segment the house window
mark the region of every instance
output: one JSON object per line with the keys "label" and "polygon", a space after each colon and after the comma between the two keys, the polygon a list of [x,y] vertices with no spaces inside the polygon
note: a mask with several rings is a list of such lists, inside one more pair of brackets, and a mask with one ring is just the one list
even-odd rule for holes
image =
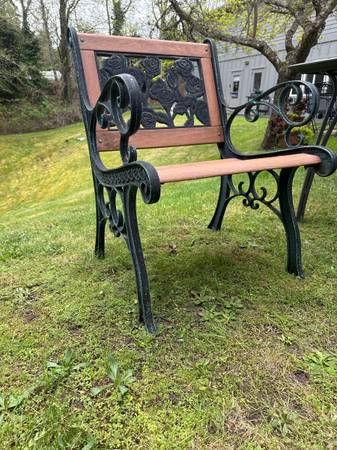
{"label": "house window", "polygon": [[302,80],[310,82],[316,85],[316,86],[319,90],[321,94],[331,95],[332,93],[332,87],[331,82],[328,76],[327,75],[319,74],[304,74],[306,75],[302,75]]}
{"label": "house window", "polygon": [[238,98],[240,86],[240,77],[239,75],[235,75],[233,78],[233,83],[232,90],[231,94],[232,98]]}
{"label": "house window", "polygon": [[316,75],[312,74],[307,74],[303,76],[305,82],[306,81],[313,83],[314,81],[314,76]]}
{"label": "house window", "polygon": [[253,76],[253,92],[260,92],[261,90],[262,72],[255,72]]}

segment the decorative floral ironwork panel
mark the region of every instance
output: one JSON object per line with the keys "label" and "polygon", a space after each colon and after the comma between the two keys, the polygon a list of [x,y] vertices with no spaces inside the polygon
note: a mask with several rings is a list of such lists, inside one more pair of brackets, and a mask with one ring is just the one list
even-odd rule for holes
{"label": "decorative floral ironwork panel", "polygon": [[108,56],[101,55],[97,56],[99,71],[99,79],[102,88],[107,80],[111,76],[123,73],[129,73],[136,78],[142,93],[143,110],[141,124],[142,128],[151,129],[158,127],[166,127],[170,128],[179,127],[210,126],[209,116],[203,79],[200,73],[198,61],[186,58],[171,59],[152,56],[140,57],[128,56],[116,53]]}

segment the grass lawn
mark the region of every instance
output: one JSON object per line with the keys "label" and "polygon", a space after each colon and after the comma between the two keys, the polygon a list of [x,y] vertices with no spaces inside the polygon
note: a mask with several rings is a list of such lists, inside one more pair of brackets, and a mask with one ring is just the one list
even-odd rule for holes
{"label": "grass lawn", "polygon": [[[91,175],[82,125],[73,125],[65,128],[24,135],[0,136],[0,266],[0,449],[199,449],[303,449],[332,450],[337,448],[337,222],[336,207],[337,174],[327,179],[316,178],[302,230],[303,256],[306,279],[302,280],[285,273],[285,241],[282,225],[270,211],[263,207],[256,211],[245,208],[238,199],[231,204],[221,233],[214,233],[207,229],[218,195],[218,179],[212,179],[163,186],[161,202],[152,206],[139,203],[140,224],[159,334],[153,339],[137,323],[135,281],[130,257],[123,241],[107,235],[106,259],[98,261],[93,255],[95,222]],[[186,148],[139,151],[140,158],[161,164],[217,157],[217,151],[212,145],[194,149]],[[258,149],[263,124],[245,124],[240,118],[234,132],[243,148]],[[305,173],[302,169],[294,182],[297,197]],[[108,154],[105,159],[116,165],[120,156]],[[272,180],[263,175],[266,186],[273,191]]]}

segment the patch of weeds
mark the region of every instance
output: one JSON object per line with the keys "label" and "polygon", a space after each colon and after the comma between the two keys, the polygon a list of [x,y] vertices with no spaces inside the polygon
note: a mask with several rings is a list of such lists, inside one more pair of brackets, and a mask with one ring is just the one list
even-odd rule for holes
{"label": "patch of weeds", "polygon": [[14,232],[10,232],[7,236],[0,239],[0,261],[4,261],[8,260],[12,258],[18,258],[24,255],[24,249],[30,241],[30,236],[26,232],[22,231],[16,231]]}
{"label": "patch of weeds", "polygon": [[245,444],[244,450],[264,450],[266,449],[258,444],[252,443],[247,443],[249,444]]}
{"label": "patch of weeds", "polygon": [[144,349],[149,348],[151,348],[153,344],[155,341],[155,337],[146,332],[142,329],[140,327],[134,335],[135,343],[136,341],[137,346]]}
{"label": "patch of weeds", "polygon": [[281,436],[285,437],[290,435],[293,431],[293,427],[298,418],[298,414],[292,411],[280,411],[282,412],[277,412],[273,414],[270,424],[274,430],[276,430]]}
{"label": "patch of weeds", "polygon": [[327,376],[337,376],[337,356],[318,351],[316,351],[309,355],[304,358],[308,370],[314,377]]}
{"label": "patch of weeds", "polygon": [[19,288],[15,288],[14,294],[14,298],[17,303],[22,303],[29,298],[30,291],[26,288],[18,287]]}
{"label": "patch of weeds", "polygon": [[207,308],[203,308],[200,312],[201,320],[204,322],[223,322],[227,323],[229,322],[229,318],[226,312],[220,311],[214,305]]}
{"label": "patch of weeds", "polygon": [[205,307],[201,310],[200,314],[202,321],[207,322],[222,322],[227,323],[233,320],[235,320],[238,310],[243,308],[241,301],[237,299],[231,299],[224,301],[221,305],[225,310],[223,311],[213,305],[209,307]]}
{"label": "patch of weeds", "polygon": [[234,314],[239,310],[243,308],[243,305],[240,299],[228,299],[230,300],[225,300],[222,304],[227,311],[232,314]]}
{"label": "patch of weeds", "polygon": [[66,408],[53,403],[44,412],[39,422],[36,427],[31,433],[31,437],[29,441],[28,448],[36,449],[65,450],[90,450],[94,448],[95,442],[89,433],[76,424],[71,413],[67,412]]}
{"label": "patch of weeds", "polygon": [[39,384],[39,386],[52,389],[56,387],[58,383],[68,377],[72,372],[81,370],[86,367],[88,367],[89,363],[82,362],[80,363],[75,362],[76,357],[74,353],[70,350],[66,350],[62,359],[58,362],[48,361],[47,364],[47,369],[44,375],[42,380]]}
{"label": "patch of weeds", "polygon": [[[106,375],[114,385],[118,392],[120,401],[122,401],[125,396],[129,391],[129,386],[135,381],[132,370],[130,369],[123,370],[120,368],[118,363],[112,354],[109,354],[107,358],[106,365]],[[98,395],[103,391],[109,389],[111,385],[111,383],[104,385],[95,387],[91,389],[91,393],[94,397]]]}
{"label": "patch of weeds", "polygon": [[3,422],[5,415],[20,406],[35,392],[46,390],[54,390],[59,382],[68,377],[73,371],[77,371],[88,366],[88,363],[75,363],[75,355],[71,351],[67,350],[60,362],[47,361],[47,369],[41,378],[34,384],[33,384],[21,394],[11,395],[6,396],[0,393],[0,424]]}
{"label": "patch of weeds", "polygon": [[202,375],[206,372],[207,374],[210,370],[210,369],[212,366],[209,359],[204,359],[204,358],[197,361],[196,361],[195,365],[195,369],[198,373]]}
{"label": "patch of weeds", "polygon": [[60,244],[56,242],[48,242],[46,246],[42,249],[41,250],[41,254],[43,254],[51,256],[59,255],[63,253],[64,253],[64,247]]}
{"label": "patch of weeds", "polygon": [[294,342],[292,337],[284,335],[283,333],[279,338],[281,342],[287,346],[289,346],[293,345],[293,341]]}
{"label": "patch of weeds", "polygon": [[37,300],[37,294],[35,290],[28,286],[26,287],[16,287],[12,296],[8,298],[13,298],[15,304],[17,305],[24,304],[28,302],[33,302]]}
{"label": "patch of weeds", "polygon": [[199,293],[200,292],[191,291],[190,293],[193,299],[193,303],[197,306],[201,306],[207,303],[213,302],[216,300],[214,296],[215,295],[210,295],[207,290],[208,289],[204,289]]}
{"label": "patch of weeds", "polygon": [[5,415],[23,404],[23,403],[30,395],[32,391],[33,390],[29,389],[22,394],[15,395],[11,394],[8,396],[6,396],[0,393],[0,426],[3,421],[4,421],[5,417]]}

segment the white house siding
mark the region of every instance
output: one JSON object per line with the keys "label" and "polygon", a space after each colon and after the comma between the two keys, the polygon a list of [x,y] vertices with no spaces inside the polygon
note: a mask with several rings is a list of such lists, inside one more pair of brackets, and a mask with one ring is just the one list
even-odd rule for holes
{"label": "white house siding", "polygon": [[[218,48],[220,69],[225,100],[228,106],[234,107],[246,102],[253,89],[254,73],[259,72],[262,74],[260,90],[264,91],[275,85],[277,78],[277,73],[272,64],[262,55],[256,51],[246,49],[244,51],[242,47],[230,46],[225,50],[220,44]],[[326,28],[319,42],[311,51],[307,61],[332,57],[337,57],[337,19],[334,17],[330,17],[327,22]],[[285,57],[284,42],[284,37],[281,36],[274,39],[274,47],[278,52],[281,59]],[[232,93],[234,81],[239,75],[240,81],[239,91],[237,95]]]}

